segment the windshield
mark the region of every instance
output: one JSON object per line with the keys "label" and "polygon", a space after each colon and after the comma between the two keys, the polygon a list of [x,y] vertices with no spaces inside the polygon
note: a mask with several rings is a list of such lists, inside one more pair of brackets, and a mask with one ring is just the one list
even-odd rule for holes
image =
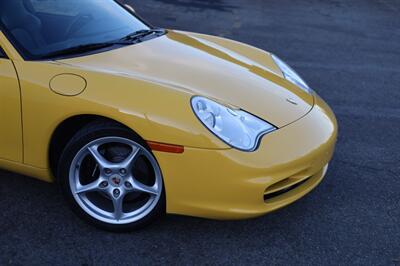
{"label": "windshield", "polygon": [[90,44],[114,41],[141,30],[148,30],[149,26],[137,18],[119,4],[113,0],[0,0],[0,20],[2,29],[14,45],[25,59],[33,60],[43,58],[48,54],[74,47]]}

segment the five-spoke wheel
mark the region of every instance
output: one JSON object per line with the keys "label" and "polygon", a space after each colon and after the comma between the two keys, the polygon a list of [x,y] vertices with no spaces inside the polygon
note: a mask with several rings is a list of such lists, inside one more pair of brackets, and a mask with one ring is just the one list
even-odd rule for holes
{"label": "five-spoke wheel", "polygon": [[[81,213],[100,225],[105,225],[106,229],[116,229],[130,227],[142,222],[160,211],[160,202],[164,201],[163,192],[163,181],[160,169],[156,160],[153,155],[137,137],[126,129],[118,127],[116,131],[114,127],[95,132],[85,130],[79,134],[66,149],[64,156],[68,166],[67,175],[63,178],[67,193],[73,200],[73,205],[79,208]],[[61,163],[62,167],[62,171],[66,170],[65,164]],[[89,126],[97,128],[98,124]]]}

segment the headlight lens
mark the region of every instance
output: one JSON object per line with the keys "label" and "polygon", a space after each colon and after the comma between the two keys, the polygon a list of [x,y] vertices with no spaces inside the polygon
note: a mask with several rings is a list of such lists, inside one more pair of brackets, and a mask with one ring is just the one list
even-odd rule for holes
{"label": "headlight lens", "polygon": [[196,96],[192,98],[191,103],[194,113],[203,124],[207,128],[220,139],[229,145],[237,149],[245,151],[254,151],[257,147],[261,136],[277,129],[276,127],[242,110],[235,110],[203,97]]}
{"label": "headlight lens", "polygon": [[276,63],[283,73],[285,78],[292,83],[298,86],[302,89],[308,93],[312,94],[312,90],[307,84],[291,67],[278,57],[277,56],[272,54],[272,57]]}

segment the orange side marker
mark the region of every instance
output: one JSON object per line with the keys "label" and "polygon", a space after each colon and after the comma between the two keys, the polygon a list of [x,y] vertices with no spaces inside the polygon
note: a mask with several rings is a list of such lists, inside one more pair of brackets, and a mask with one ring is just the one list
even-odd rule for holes
{"label": "orange side marker", "polygon": [[156,151],[158,151],[170,153],[182,154],[184,151],[184,147],[179,145],[168,144],[150,141],[147,141],[147,143],[151,149],[151,150]]}

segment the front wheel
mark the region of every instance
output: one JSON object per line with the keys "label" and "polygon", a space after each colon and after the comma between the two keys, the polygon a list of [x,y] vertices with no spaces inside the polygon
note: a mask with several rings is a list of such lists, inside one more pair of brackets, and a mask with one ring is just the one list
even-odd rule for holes
{"label": "front wheel", "polygon": [[66,147],[61,157],[58,169],[59,181],[64,194],[75,212],[81,217],[95,225],[107,230],[120,231],[133,230],[148,224],[165,212],[165,196],[162,175],[158,164],[154,156],[139,137],[131,131],[113,123],[96,123],[88,126],[76,134]]}

